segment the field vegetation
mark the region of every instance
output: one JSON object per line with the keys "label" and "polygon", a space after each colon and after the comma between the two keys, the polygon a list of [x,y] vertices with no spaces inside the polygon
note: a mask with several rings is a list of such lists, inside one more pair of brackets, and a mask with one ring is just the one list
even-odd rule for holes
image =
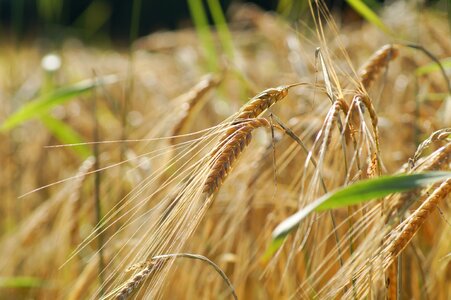
{"label": "field vegetation", "polygon": [[[0,49],[0,176],[0,299],[385,299],[449,299],[451,292],[451,83],[451,24],[440,3],[433,7],[401,0],[381,6],[371,1],[350,1],[348,15],[331,13],[322,2],[280,1],[277,13],[268,13],[251,4],[234,4],[225,13],[217,0],[188,0],[194,27],[171,31],[160,31],[135,40],[128,48],[92,47],[76,39],[66,39],[58,49],[43,48],[38,42],[4,43]],[[137,32],[138,16],[133,16],[132,32]]]}

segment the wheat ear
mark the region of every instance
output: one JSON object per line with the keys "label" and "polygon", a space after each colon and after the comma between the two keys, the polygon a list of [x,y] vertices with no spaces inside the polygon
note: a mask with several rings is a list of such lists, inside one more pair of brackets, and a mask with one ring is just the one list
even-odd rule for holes
{"label": "wheat ear", "polygon": [[385,45],[375,52],[369,59],[361,68],[359,72],[360,81],[362,85],[365,89],[369,89],[382,70],[388,66],[389,62],[393,60],[398,56],[399,52],[399,45],[393,44]]}
{"label": "wheat ear", "polygon": [[147,262],[143,269],[136,274],[115,294],[114,298],[117,300],[124,300],[128,298],[141,284],[143,282],[158,268],[159,268],[163,260],[152,260]]}
{"label": "wheat ear", "polygon": [[[422,172],[440,169],[441,164],[442,165],[451,159],[451,142],[450,142],[444,146],[428,156],[423,162],[422,164],[414,165],[418,160],[415,158],[420,156],[422,150],[417,150],[415,156],[410,162],[413,166],[411,170],[407,173],[418,172]],[[392,204],[388,207],[387,214],[387,218],[386,222],[389,222],[398,215],[408,209],[414,199],[419,193],[414,191],[410,192],[403,193],[394,199],[389,201]],[[436,133],[441,131],[435,131],[428,139],[421,143],[418,149],[424,148],[428,144],[432,137],[436,136]],[[428,194],[437,188],[438,184],[434,184],[427,192]],[[426,198],[426,195],[421,197]],[[432,141],[436,141],[433,138]]]}
{"label": "wheat ear", "polygon": [[235,125],[226,132],[227,136],[213,151],[213,162],[202,191],[208,195],[212,195],[216,191],[217,191],[231,170],[235,162],[246,147],[250,142],[252,138],[252,130],[262,127],[270,127],[270,124],[268,120],[261,118],[254,118]]}
{"label": "wheat ear", "polygon": [[434,152],[434,156],[430,155],[430,159],[428,159],[421,164],[420,164],[414,168],[418,171],[433,170],[438,168],[442,165],[447,162],[451,159],[451,142],[448,142],[448,143],[439,149]]}
{"label": "wheat ear", "polygon": [[286,97],[290,88],[296,86],[302,85],[305,83],[298,83],[294,84],[281,86],[275,88],[271,88],[263,91],[259,94],[254,97],[242,107],[235,118],[236,119],[250,119],[259,117],[262,114],[269,108],[276,103]]}
{"label": "wheat ear", "polygon": [[204,262],[208,264],[214,268],[216,272],[220,275],[229,288],[232,296],[236,300],[238,299],[235,289],[233,285],[227,276],[221,268],[216,264],[212,261],[206,257],[201,255],[188,253],[177,253],[173,254],[167,254],[155,256],[149,261],[146,261],[133,266],[126,271],[129,271],[138,268],[142,269],[122,287],[115,295],[115,299],[120,300],[124,300],[128,298],[141,284],[145,280],[163,263],[169,259],[174,258],[186,258],[199,260]]}
{"label": "wheat ear", "polygon": [[398,276],[397,272],[398,264],[396,260],[398,256],[410,242],[428,217],[437,205],[439,201],[448,197],[451,190],[451,179],[448,179],[441,184],[422,204],[415,212],[398,227],[401,231],[400,233],[391,243],[388,254],[389,264],[387,268],[387,280],[386,284],[387,290],[387,300],[394,300],[398,299],[398,288],[397,284]]}
{"label": "wheat ear", "polygon": [[297,84],[286,85],[268,89],[263,91],[254,97],[242,107],[238,113],[232,118],[234,126],[227,130],[209,156],[214,157],[214,161],[209,172],[203,191],[209,196],[219,189],[220,186],[227,176],[231,168],[233,163],[244,149],[249,143],[252,137],[251,132],[258,127],[270,127],[269,122],[265,119],[257,118],[261,115],[274,104],[286,97],[290,88],[296,86],[302,85],[305,83],[295,83]]}
{"label": "wheat ear", "polygon": [[418,147],[416,151],[412,160],[412,164],[416,164],[415,163],[420,157],[425,149],[426,149],[434,142],[439,141],[448,140],[448,138],[451,134],[451,128],[443,128],[432,133],[429,138],[428,138],[421,143]]}
{"label": "wheat ear", "polygon": [[447,179],[429,196],[413,214],[402,223],[400,227],[401,231],[399,235],[393,240],[389,249],[389,259],[394,260],[409,243],[434,209],[437,205],[440,200],[445,199],[450,196],[451,188],[451,179]]}
{"label": "wheat ear", "polygon": [[176,102],[183,101],[182,110],[180,118],[178,122],[174,127],[172,136],[176,136],[180,134],[185,126],[188,120],[190,115],[194,108],[207,93],[212,89],[219,85],[222,79],[221,77],[211,74],[207,74],[192,88],[187,92],[177,97]]}

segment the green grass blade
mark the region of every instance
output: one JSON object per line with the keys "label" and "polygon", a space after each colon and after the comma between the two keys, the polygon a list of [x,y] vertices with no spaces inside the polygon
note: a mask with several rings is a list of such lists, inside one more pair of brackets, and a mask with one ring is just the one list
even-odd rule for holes
{"label": "green grass blade", "polygon": [[203,49],[205,53],[210,71],[218,71],[218,61],[213,37],[209,27],[206,12],[201,0],[188,0],[188,4],[192,19],[196,28],[197,33],[199,36]]}
{"label": "green grass blade", "polygon": [[37,98],[24,105],[4,121],[0,128],[0,131],[7,131],[15,127],[28,120],[41,116],[46,113],[52,108],[86,92],[91,90],[96,86],[115,83],[119,80],[116,75],[112,75],[90,80],[85,80],[69,86],[63,87],[45,95],[40,96]]}
{"label": "green grass blade", "polygon": [[[79,134],[69,126],[63,122],[48,115],[43,115],[40,119],[46,127],[61,143],[66,144],[79,144],[85,142]],[[70,148],[75,152],[84,160],[92,154],[88,146],[84,145],[75,146]]]}
{"label": "green grass blade", "polygon": [[283,16],[283,17],[291,22],[294,22],[303,17],[308,10],[309,6],[308,1],[288,0],[280,0],[278,2],[276,10],[279,15]]}
{"label": "green grass blade", "polygon": [[[420,67],[415,70],[415,72],[416,76],[420,76],[435,72],[440,71],[440,68],[438,64],[434,62]],[[444,69],[451,69],[451,56],[440,61]]]}
{"label": "green grass blade", "polygon": [[298,227],[301,222],[310,214],[315,211],[321,211],[349,206],[384,197],[393,193],[403,192],[430,184],[445,179],[451,178],[451,172],[432,172],[428,173],[423,173],[404,175],[385,176],[373,179],[364,180],[324,195],[286,219],[277,226],[273,232],[272,242],[264,255],[263,259],[266,260],[274,254],[282,244],[286,236]]}
{"label": "green grass blade", "polygon": [[19,276],[17,277],[0,277],[0,288],[27,288],[40,287],[44,285],[45,281],[39,278],[33,277]]}
{"label": "green grass blade", "polygon": [[110,5],[108,2],[101,0],[92,1],[87,7],[74,22],[74,27],[83,29],[84,36],[88,38],[92,37],[102,29],[109,20],[111,20],[112,10]]}
{"label": "green grass blade", "polygon": [[133,0],[132,11],[131,21],[130,30],[130,46],[136,40],[139,35],[140,23],[142,10],[141,12],[142,2],[142,0]]}
{"label": "green grass blade", "polygon": [[384,32],[389,35],[393,36],[395,35],[391,29],[387,27],[374,11],[369,8],[362,0],[346,0],[347,3],[359,14],[365,19],[379,28]]}
{"label": "green grass blade", "polygon": [[207,0],[208,5],[212,15],[222,46],[223,46],[227,56],[232,60],[234,56],[234,49],[231,35],[229,30],[227,24],[224,14],[219,1],[217,0]]}

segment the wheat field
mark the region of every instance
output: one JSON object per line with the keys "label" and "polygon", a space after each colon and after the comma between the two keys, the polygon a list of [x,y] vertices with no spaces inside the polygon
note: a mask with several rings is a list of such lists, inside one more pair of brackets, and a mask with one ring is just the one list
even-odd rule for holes
{"label": "wheat field", "polygon": [[[396,37],[367,22],[344,26],[322,3],[310,2],[309,18],[292,23],[251,5],[235,5],[229,12],[228,31],[210,30],[213,49],[207,49],[196,29],[158,32],[137,40],[129,50],[93,48],[75,40],[67,40],[55,55],[33,44],[18,48],[8,44],[0,49],[0,73],[1,173],[0,299],[385,299],[449,299],[451,292],[450,178],[420,188],[333,210],[309,214],[271,255],[267,255],[275,229],[283,220],[331,191],[368,179],[397,174],[414,174],[432,171],[451,171],[451,107],[450,80],[451,33],[445,13],[419,9],[409,2],[399,1],[385,7],[380,17]],[[38,103],[27,117],[4,125],[32,99]],[[57,58],[61,64],[54,69],[44,64],[43,57]],[[220,33],[229,33],[230,40],[225,43]],[[443,73],[435,60],[443,62]]]}

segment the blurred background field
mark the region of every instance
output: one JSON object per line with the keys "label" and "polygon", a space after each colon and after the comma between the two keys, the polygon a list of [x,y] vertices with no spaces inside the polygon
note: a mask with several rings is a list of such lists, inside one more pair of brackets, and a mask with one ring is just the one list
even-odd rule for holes
{"label": "blurred background field", "polygon": [[[348,105],[359,82],[355,72],[382,45],[392,43],[411,43],[423,45],[441,61],[449,81],[451,66],[451,4],[447,1],[330,1],[320,10],[312,9],[307,1],[174,1],[114,1],[2,0],[0,4],[0,196],[0,299],[89,299],[108,294],[129,276],[125,269],[141,257],[127,258],[127,252],[136,253],[157,242],[135,235],[159,215],[151,208],[179,189],[179,181],[163,185],[170,176],[184,170],[183,160],[172,165],[178,143],[189,141],[189,136],[174,140],[160,138],[200,131],[218,125],[263,89],[296,82],[309,82],[310,88],[296,88],[271,110],[312,148],[331,104],[322,89],[311,88],[317,83],[325,85],[315,50],[320,46],[328,58],[328,65],[342,86],[334,86],[334,92],[342,92]],[[331,286],[339,276],[340,260],[327,254],[338,251],[331,235],[333,224],[320,213],[312,223],[313,233],[301,250],[299,239],[293,237],[269,266],[259,263],[275,226],[301,206],[303,196],[311,200],[320,195],[318,191],[307,196],[308,171],[302,179],[298,176],[307,158],[293,141],[276,133],[274,156],[270,130],[255,134],[254,140],[218,194],[216,200],[182,250],[202,254],[216,262],[231,280],[240,299],[296,299],[353,297],[348,286]],[[451,101],[447,83],[436,64],[426,55],[405,47],[368,91],[377,112],[383,175],[399,172],[414,155],[418,145],[435,131],[451,126]],[[449,299],[451,282],[450,246],[451,242],[449,196],[426,223],[403,258],[404,272],[400,275],[402,299]],[[153,297],[167,299],[226,299],[229,291],[218,275],[202,263],[186,260],[176,264],[176,269],[150,284],[157,292],[144,288],[129,298]],[[331,190],[352,181],[371,177],[373,150],[372,133],[363,133],[359,150],[349,151],[349,158],[361,157],[362,169],[346,172],[341,155],[340,132],[334,132],[325,160],[322,174]],[[122,211],[133,210],[136,222],[121,218],[69,259],[74,250],[92,233],[103,216],[116,209],[123,198],[128,199]],[[381,270],[355,297],[382,299],[387,296]],[[336,211],[337,221],[344,224],[338,234],[345,238],[349,220],[360,221],[379,206],[370,203],[357,217],[345,209]],[[190,95],[209,73],[217,81],[200,99],[185,121]],[[359,233],[368,233],[377,215],[372,212]],[[449,147],[449,137],[432,145],[427,155],[442,147]],[[449,154],[435,170],[450,170]],[[370,128],[371,121],[367,117],[361,120]],[[322,37],[317,24],[325,25]],[[365,242],[362,237],[354,242],[363,246]],[[208,149],[192,156],[203,157]],[[323,13],[327,5],[331,14]],[[150,175],[158,179],[149,182]]]}

